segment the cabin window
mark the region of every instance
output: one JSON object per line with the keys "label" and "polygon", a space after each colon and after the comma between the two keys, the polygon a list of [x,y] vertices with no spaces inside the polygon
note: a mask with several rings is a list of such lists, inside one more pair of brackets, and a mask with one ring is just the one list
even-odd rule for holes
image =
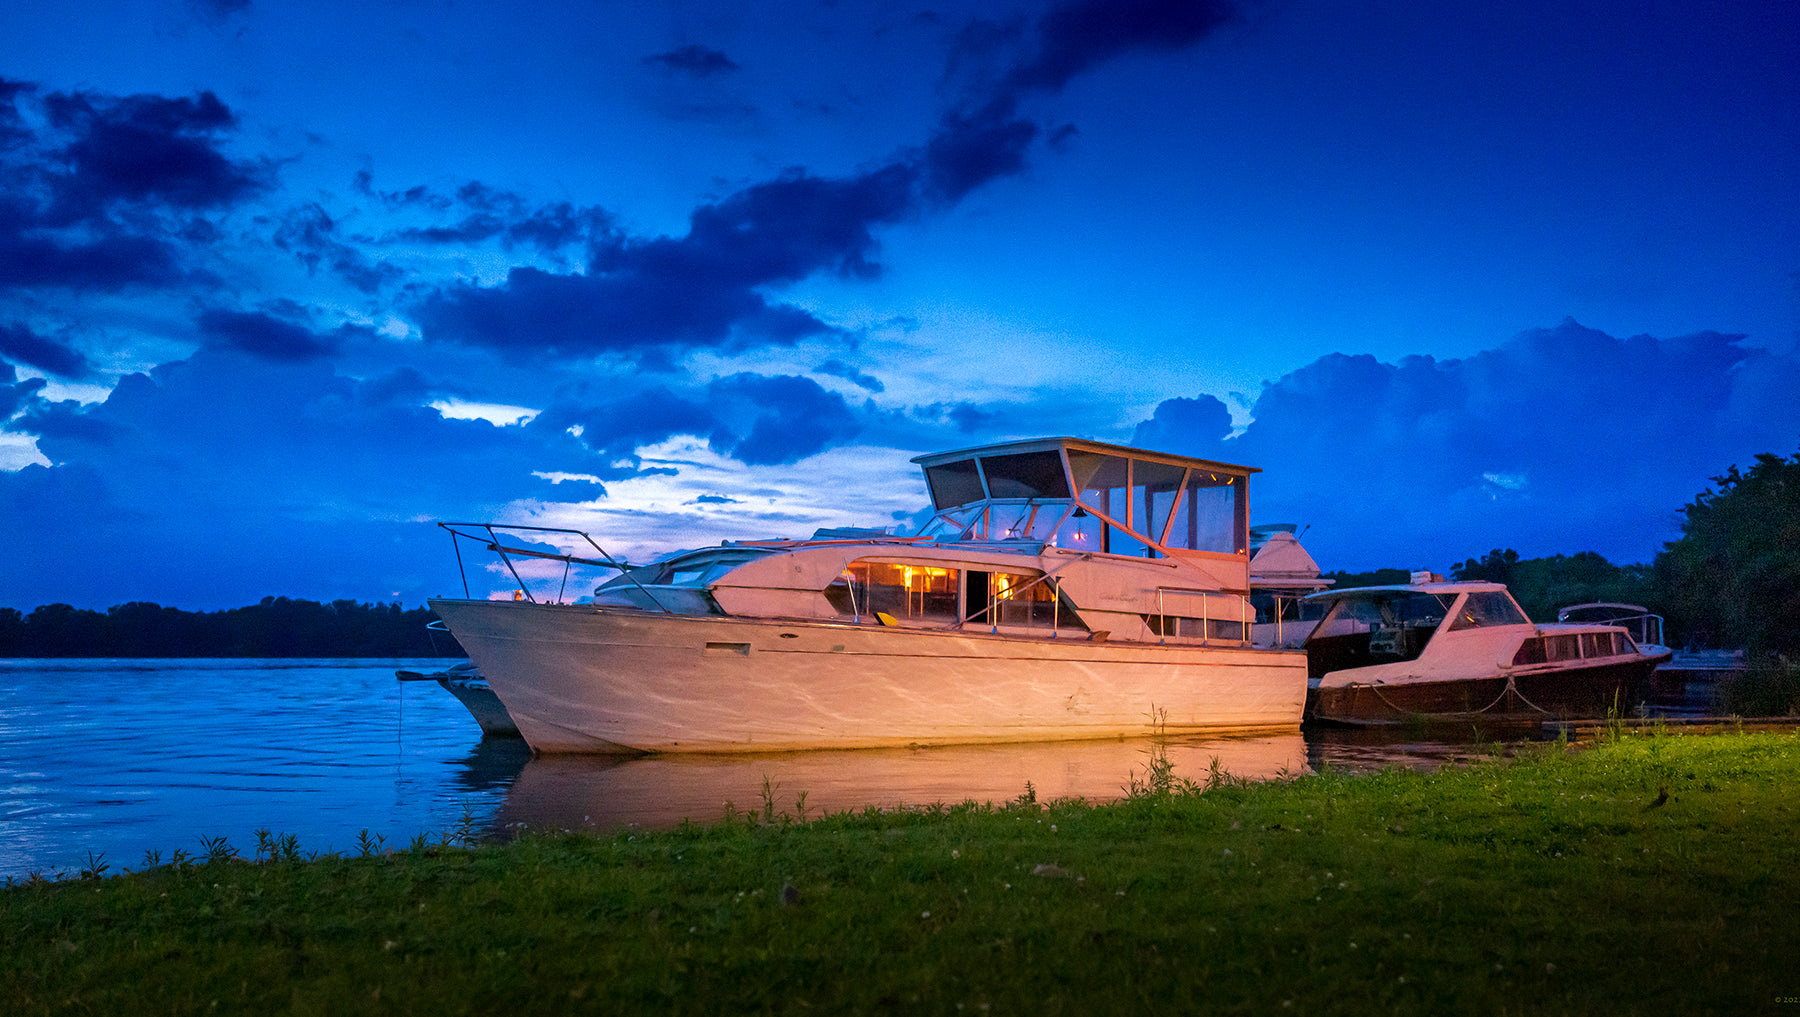
{"label": "cabin window", "polygon": [[1036,506],[1032,518],[1026,528],[1026,535],[1029,539],[1051,542],[1061,530],[1061,525],[1071,506],[1066,500],[1054,503]]}
{"label": "cabin window", "polygon": [[1231,553],[1241,548],[1236,533],[1237,504],[1235,478],[1195,469],[1190,472],[1184,496],[1177,507],[1165,542],[1166,546],[1221,553]]}
{"label": "cabin window", "polygon": [[1052,539],[1054,546],[1067,549],[1086,551],[1099,551],[1103,549],[1104,523],[1085,509],[1078,507],[1059,526]]}
{"label": "cabin window", "polygon": [[1565,634],[1544,637],[1545,662],[1560,662],[1580,659],[1579,638],[1574,634]]}
{"label": "cabin window", "polygon": [[969,459],[927,467],[925,472],[935,507],[940,510],[982,500],[984,495],[975,459]]}
{"label": "cabin window", "polygon": [[1255,611],[1255,623],[1260,624],[1271,624],[1277,621],[1318,621],[1325,614],[1326,602],[1305,600],[1307,593],[1302,591],[1282,592],[1260,590],[1251,592],[1249,601]]}
{"label": "cabin window", "polygon": [[1616,647],[1614,638],[1617,633],[1607,632],[1581,633],[1582,655],[1587,658],[1595,658],[1613,656],[1619,652]]}
{"label": "cabin window", "polygon": [[989,497],[997,499],[1014,498],[1067,499],[1070,495],[1060,452],[1054,451],[1041,451],[1008,455],[986,456],[981,457],[982,471],[986,477]]}
{"label": "cabin window", "polygon": [[1052,628],[1080,626],[1079,620],[1066,604],[1059,604],[1057,590],[1052,582],[1040,576],[999,572],[983,572],[971,570],[967,572],[966,611],[970,624]]}
{"label": "cabin window", "polygon": [[1167,464],[1132,460],[1132,528],[1160,543],[1182,492],[1182,483],[1186,475],[1185,467]]}
{"label": "cabin window", "polygon": [[1514,667],[1546,663],[1546,651],[1543,637],[1534,637],[1524,641],[1516,653],[1512,663]]}
{"label": "cabin window", "polygon": [[1508,594],[1498,591],[1470,593],[1451,627],[1452,631],[1499,625],[1529,624],[1529,620]]}
{"label": "cabin window", "polygon": [[1123,457],[1070,449],[1068,453],[1070,467],[1080,492],[1080,501],[1089,508],[1120,524],[1098,527],[1096,547],[1084,548],[1117,555],[1143,556],[1148,552],[1144,542],[1121,528],[1132,519],[1131,462]]}
{"label": "cabin window", "polygon": [[840,614],[852,616],[872,616],[879,611],[897,619],[916,620],[941,620],[953,624],[959,617],[957,609],[958,570],[903,564],[856,562],[851,565],[824,591],[827,599]]}
{"label": "cabin window", "polygon": [[1249,639],[1247,623],[1235,620],[1207,619],[1169,615],[1144,615],[1145,623],[1152,633],[1161,637],[1191,638],[1230,642],[1243,642]]}

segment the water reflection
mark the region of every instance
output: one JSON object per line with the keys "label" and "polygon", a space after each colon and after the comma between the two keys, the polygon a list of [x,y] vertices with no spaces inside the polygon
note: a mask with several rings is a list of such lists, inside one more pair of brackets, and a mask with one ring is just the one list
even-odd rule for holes
{"label": "water reflection", "polygon": [[1520,745],[1540,741],[1555,734],[1535,725],[1511,725],[1485,727],[1448,725],[1419,728],[1397,725],[1350,727],[1323,725],[1306,727],[1307,765],[1313,772],[1326,768],[1368,773],[1393,766],[1427,772],[1448,764],[1509,754]]}
{"label": "water reflection", "polygon": [[1025,794],[1028,783],[1041,803],[1067,797],[1099,802],[1120,799],[1133,776],[1144,780],[1153,750],[1164,749],[1176,775],[1202,781],[1214,763],[1234,776],[1263,780],[1305,770],[1307,746],[1299,731],[1258,737],[1147,739],[870,750],[817,751],[761,755],[669,755],[627,759],[568,756],[540,757],[525,763],[495,818],[499,828],[610,829],[629,826],[668,828],[686,819],[707,823],[725,816],[728,804],[739,813],[764,810],[766,804],[778,814],[815,816],[828,812],[976,801],[1000,804]]}
{"label": "water reflection", "polygon": [[[626,760],[567,757],[533,758],[520,739],[484,738],[462,705],[431,683],[397,683],[395,669],[432,670],[430,661],[32,661],[0,660],[0,880],[37,871],[71,873],[102,856],[116,873],[150,854],[196,853],[204,838],[221,837],[248,854],[258,829],[297,836],[304,851],[354,850],[364,829],[391,848],[458,829],[468,820],[497,833],[517,827],[612,829],[717,821],[729,801],[740,812],[762,811],[765,779],[776,811],[797,816],[802,792],[808,814],[974,801],[1002,803],[1021,796],[1029,782],[1041,802],[1072,796],[1099,803],[1120,798],[1133,775],[1144,778],[1154,741],[1137,740],[732,756],[668,756]],[[1176,776],[1204,780],[1214,760],[1234,776],[1259,779],[1318,769],[1434,768],[1533,735],[1443,728],[1324,729],[1253,738],[1175,738],[1165,743]]]}

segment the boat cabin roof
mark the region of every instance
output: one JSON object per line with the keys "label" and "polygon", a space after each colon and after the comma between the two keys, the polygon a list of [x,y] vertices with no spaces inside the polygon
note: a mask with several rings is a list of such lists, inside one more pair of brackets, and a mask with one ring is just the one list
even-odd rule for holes
{"label": "boat cabin roof", "polygon": [[977,458],[987,460],[1011,456],[1050,452],[1060,454],[1066,451],[1084,452],[1209,470],[1220,473],[1243,476],[1262,471],[1258,468],[1147,450],[1078,438],[1063,436],[1021,440],[926,454],[910,460],[928,470],[943,464]]}
{"label": "boat cabin roof", "polygon": [[1401,593],[1427,593],[1453,596],[1462,593],[1506,591],[1505,585],[1499,583],[1467,581],[1463,582],[1437,582],[1359,587],[1322,591],[1305,598],[1309,601],[1321,602],[1363,596],[1376,596]]}
{"label": "boat cabin roof", "polygon": [[[935,515],[921,532],[927,539],[1019,542],[1074,551],[1138,557],[1229,555],[1247,560],[1249,543],[1247,480],[1256,468],[1069,437],[1044,437],[927,454],[911,460],[922,466]],[[1248,580],[1233,580],[1233,588],[1243,588]]]}

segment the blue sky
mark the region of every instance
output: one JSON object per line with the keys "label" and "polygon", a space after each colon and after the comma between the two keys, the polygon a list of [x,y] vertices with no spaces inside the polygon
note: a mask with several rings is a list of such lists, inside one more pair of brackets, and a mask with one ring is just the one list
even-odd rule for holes
{"label": "blue sky", "polygon": [[1444,4],[1427,0],[854,4],[99,1],[0,9],[0,604],[226,606],[277,595],[416,602],[460,587],[439,519],[495,518],[580,527],[629,557],[732,538],[807,535],[818,525],[912,525],[925,496],[910,456],[1014,437],[1072,434],[1252,464],[1255,521],[1294,521],[1325,568],[1446,567],[1494,547],[1647,562],[1678,530],[1678,509],[1731,464],[1800,448],[1800,98],[1792,70],[1800,13],[1788,2]]}

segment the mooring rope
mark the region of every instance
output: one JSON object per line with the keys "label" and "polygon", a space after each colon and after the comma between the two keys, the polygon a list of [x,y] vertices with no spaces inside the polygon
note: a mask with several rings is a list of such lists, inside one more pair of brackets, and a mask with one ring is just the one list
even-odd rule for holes
{"label": "mooring rope", "polygon": [[1533,703],[1517,689],[1514,677],[1509,674],[1506,678],[1506,684],[1495,699],[1486,706],[1474,711],[1460,711],[1434,712],[1405,709],[1395,704],[1385,696],[1380,685],[1376,683],[1354,683],[1346,688],[1366,688],[1373,692],[1377,698],[1397,714],[1447,718],[1472,718],[1492,709],[1504,700],[1510,692],[1529,708],[1546,716],[1551,713]]}

